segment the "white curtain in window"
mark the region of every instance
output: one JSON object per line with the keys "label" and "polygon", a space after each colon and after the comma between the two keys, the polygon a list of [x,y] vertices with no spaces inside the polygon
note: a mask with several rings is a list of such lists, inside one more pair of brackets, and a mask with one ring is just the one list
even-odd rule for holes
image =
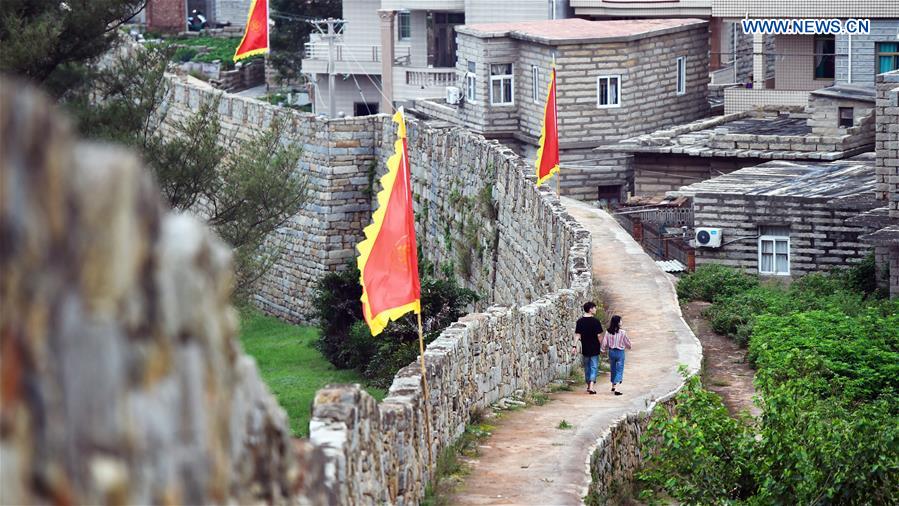
{"label": "white curtain in window", "polygon": [[761,261],[760,272],[767,273],[773,272],[773,256],[774,248],[773,241],[767,240],[761,240]]}

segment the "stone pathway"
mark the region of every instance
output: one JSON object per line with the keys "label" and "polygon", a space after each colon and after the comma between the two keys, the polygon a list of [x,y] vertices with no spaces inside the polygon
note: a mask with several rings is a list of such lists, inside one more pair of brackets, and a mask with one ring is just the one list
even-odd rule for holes
{"label": "stone pathway", "polygon": [[743,411],[747,411],[754,417],[760,416],[761,410],[751,401],[756,392],[753,383],[754,371],[746,361],[747,350],[725,336],[715,333],[710,323],[701,316],[703,310],[712,304],[706,302],[694,301],[687,304],[684,309],[684,315],[703,347],[704,364],[703,373],[703,384],[707,389],[715,392],[721,396],[730,413],[734,416]]}
{"label": "stone pathway", "polygon": [[[550,403],[506,414],[493,434],[481,449],[480,456],[472,462],[472,471],[451,500],[451,504],[476,505],[494,504],[537,505],[571,505],[582,504],[590,479],[587,463],[597,440],[612,423],[627,413],[642,410],[654,399],[663,396],[681,384],[677,368],[680,363],[698,364],[702,354],[698,342],[682,318],[673,286],[665,275],[609,214],[570,199],[562,199],[566,209],[592,233],[594,275],[602,286],[605,307],[622,317],[622,322],[631,337],[634,347],[627,355],[622,390],[626,395],[616,397],[610,394],[608,372],[599,376],[599,395],[587,395],[580,385],[575,391],[552,394]],[[574,427],[567,430],[557,428],[563,419]]]}

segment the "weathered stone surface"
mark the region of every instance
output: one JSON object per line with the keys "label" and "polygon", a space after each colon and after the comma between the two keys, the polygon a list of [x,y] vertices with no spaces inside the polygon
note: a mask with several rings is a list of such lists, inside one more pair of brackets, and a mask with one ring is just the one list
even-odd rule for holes
{"label": "weathered stone surface", "polygon": [[5,81],[0,86],[0,234],[3,246],[0,250],[0,348],[3,410],[0,416],[0,504],[72,503],[101,504],[302,502],[320,504],[332,502],[321,482],[323,456],[313,449],[294,455],[285,415],[261,381],[253,361],[242,354],[235,338],[238,320],[229,300],[233,282],[230,250],[203,225],[190,216],[169,213],[162,205],[152,179],[133,155],[119,148],[79,143],[48,101],[20,83]]}

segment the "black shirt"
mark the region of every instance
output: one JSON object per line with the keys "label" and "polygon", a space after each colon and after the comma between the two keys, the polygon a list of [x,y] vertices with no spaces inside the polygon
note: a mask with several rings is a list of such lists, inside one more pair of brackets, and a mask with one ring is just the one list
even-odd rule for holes
{"label": "black shirt", "polygon": [[600,346],[600,342],[598,336],[603,330],[601,323],[594,317],[581,317],[577,322],[575,332],[580,335],[582,347],[582,354],[585,356],[594,356],[599,355],[601,351]]}

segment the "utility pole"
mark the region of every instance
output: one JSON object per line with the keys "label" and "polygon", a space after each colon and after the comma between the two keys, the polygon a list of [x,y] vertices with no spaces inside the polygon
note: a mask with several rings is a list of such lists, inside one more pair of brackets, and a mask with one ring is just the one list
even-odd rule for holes
{"label": "utility pole", "polygon": [[342,36],[343,27],[345,26],[345,21],[341,19],[329,18],[322,20],[315,20],[309,21],[316,29],[319,33],[321,38],[328,41],[328,69],[329,83],[328,92],[329,112],[328,117],[333,119],[336,115],[336,105],[334,99],[335,78],[336,74],[335,51],[335,41]]}

